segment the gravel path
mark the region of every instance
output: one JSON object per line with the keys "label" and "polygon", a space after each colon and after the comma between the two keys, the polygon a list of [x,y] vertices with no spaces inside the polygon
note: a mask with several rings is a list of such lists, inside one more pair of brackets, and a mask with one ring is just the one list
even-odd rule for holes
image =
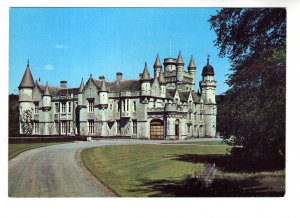
{"label": "gravel path", "polygon": [[125,144],[155,144],[167,141],[135,140],[129,139],[115,140],[117,139],[111,140],[104,139],[90,142],[80,142],[54,145],[52,146],[38,148],[24,152],[9,161],[9,170],[8,193],[10,197],[101,197],[114,196],[114,194],[87,172],[80,160],[79,156],[80,150],[90,147]]}

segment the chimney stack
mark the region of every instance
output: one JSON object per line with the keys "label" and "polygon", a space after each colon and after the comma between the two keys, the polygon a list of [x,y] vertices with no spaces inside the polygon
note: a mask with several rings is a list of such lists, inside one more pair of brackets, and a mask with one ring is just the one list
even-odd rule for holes
{"label": "chimney stack", "polygon": [[66,80],[62,80],[61,82],[60,80],[60,87],[63,88],[67,88],[67,81]]}
{"label": "chimney stack", "polygon": [[118,82],[122,80],[122,72],[117,72],[116,75],[116,79]]}

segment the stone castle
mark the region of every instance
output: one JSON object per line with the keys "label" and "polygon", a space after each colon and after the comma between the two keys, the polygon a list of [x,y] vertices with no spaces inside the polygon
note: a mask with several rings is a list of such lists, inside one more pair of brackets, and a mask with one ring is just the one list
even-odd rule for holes
{"label": "stone castle", "polygon": [[[155,74],[151,78],[146,62],[142,73],[137,80],[123,80],[121,72],[116,72],[116,81],[106,82],[104,75],[96,79],[91,75],[86,83],[82,80],[79,88],[67,88],[67,81],[61,81],[59,87],[52,87],[47,84],[43,85],[34,81],[28,64],[19,87],[19,107],[21,116],[26,111],[30,111],[32,127],[30,133],[34,135],[68,135],[101,136],[105,137],[114,136],[125,136],[134,138],[153,139],[184,139],[194,137],[216,137],[216,117],[217,109],[215,97],[216,82],[214,78],[214,69],[209,63],[209,57],[202,71],[202,79],[199,83],[200,91],[195,92],[195,84],[196,66],[192,56],[186,72],[184,68],[184,63],[180,51],[177,58],[165,58],[162,67],[158,54],[153,66]],[[20,122],[20,133],[24,134],[24,123]]]}

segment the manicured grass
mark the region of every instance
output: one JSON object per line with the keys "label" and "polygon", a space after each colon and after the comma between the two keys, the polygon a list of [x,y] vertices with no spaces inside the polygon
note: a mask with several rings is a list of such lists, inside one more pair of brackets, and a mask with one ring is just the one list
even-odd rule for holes
{"label": "manicured grass", "polygon": [[[239,172],[229,171],[218,166],[219,162],[216,163],[217,169],[215,178],[213,192],[203,192],[191,182],[191,176],[195,170],[203,169],[204,163],[213,160],[208,158],[227,158],[226,153],[227,146],[218,144],[214,146],[198,145],[192,144],[188,145],[176,144],[163,144],[159,145],[130,145],[110,146],[84,149],[81,154],[85,165],[95,177],[120,196],[222,196],[256,196],[256,192],[260,196],[279,196],[284,194],[284,171],[266,172]],[[260,193],[258,193],[257,187],[259,187]],[[273,189],[278,189],[279,186],[280,191]]]}
{"label": "manicured grass", "polygon": [[176,140],[174,143],[170,142],[162,143],[165,144],[183,144],[192,145],[190,144],[199,145],[222,145],[226,146],[226,143],[221,140],[215,140],[211,141],[189,141],[185,142],[183,141],[176,143]]}
{"label": "manicured grass", "polygon": [[51,143],[40,143],[22,144],[9,144],[9,159],[11,159],[23,152],[28,150],[40,147],[48,146],[52,145],[66,143],[64,142],[53,142]]}

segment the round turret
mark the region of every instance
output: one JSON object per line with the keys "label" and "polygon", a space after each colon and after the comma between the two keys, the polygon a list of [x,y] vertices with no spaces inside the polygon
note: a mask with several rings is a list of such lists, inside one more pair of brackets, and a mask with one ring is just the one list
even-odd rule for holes
{"label": "round turret", "polygon": [[202,75],[203,77],[208,76],[214,76],[214,71],[213,67],[209,64],[209,57],[208,55],[207,61],[207,65],[204,66],[202,71]]}

